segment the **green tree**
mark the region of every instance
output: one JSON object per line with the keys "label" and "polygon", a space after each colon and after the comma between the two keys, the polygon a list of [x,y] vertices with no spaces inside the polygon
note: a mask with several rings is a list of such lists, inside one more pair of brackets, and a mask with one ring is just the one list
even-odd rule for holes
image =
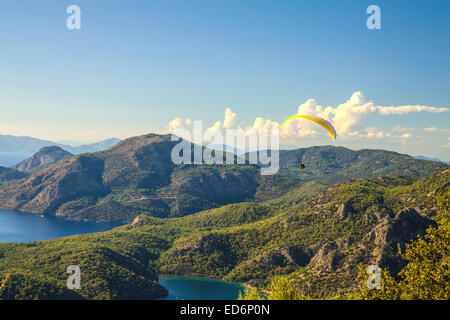
{"label": "green tree", "polygon": [[261,296],[257,288],[253,288],[249,289],[246,289],[243,295],[241,291],[239,294],[238,300],[265,300],[263,296]]}
{"label": "green tree", "polygon": [[404,253],[402,257],[409,262],[399,274],[404,279],[401,283],[404,299],[421,299],[446,300],[450,299],[450,258],[449,254],[450,248],[450,222],[449,218],[450,204],[449,192],[444,196],[438,197],[438,204],[441,209],[439,214],[438,227],[434,228],[430,227],[424,237],[407,245]]}
{"label": "green tree", "polygon": [[367,285],[367,281],[369,276],[366,272],[367,268],[368,267],[361,264],[359,266],[358,278],[360,282],[359,290],[355,293],[350,294],[341,298],[352,300],[397,300],[401,299],[401,289],[399,284],[390,274],[387,270],[382,270],[381,268],[380,277],[381,287],[378,289],[370,289]]}
{"label": "green tree", "polygon": [[381,272],[381,288],[378,290],[371,290],[367,288],[366,283],[368,277],[365,273],[364,267],[360,266],[359,277],[361,283],[360,290],[355,294],[348,296],[352,299],[383,299],[450,300],[450,259],[449,255],[450,247],[450,222],[449,218],[450,202],[449,192],[441,196],[437,196],[437,201],[440,208],[438,215],[438,228],[430,227],[424,236],[406,245],[405,250],[401,255],[408,263],[399,273],[400,279],[398,282],[385,270]]}
{"label": "green tree", "polygon": [[[310,300],[310,297],[302,294],[298,289],[298,288],[293,281],[288,278],[290,277],[285,275],[283,276],[277,276],[273,278],[269,286],[268,290],[267,299],[270,300]],[[239,298],[241,300],[264,300],[265,298],[259,293],[258,289],[254,288],[245,291],[244,296],[240,295]]]}

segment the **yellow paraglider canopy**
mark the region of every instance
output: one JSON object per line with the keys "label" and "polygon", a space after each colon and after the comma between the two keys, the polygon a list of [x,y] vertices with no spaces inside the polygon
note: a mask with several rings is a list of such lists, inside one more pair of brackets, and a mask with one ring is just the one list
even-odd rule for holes
{"label": "yellow paraglider canopy", "polygon": [[326,120],[316,116],[308,115],[295,115],[288,118],[283,122],[281,126],[282,126],[288,121],[293,119],[300,118],[306,119],[314,122],[318,124],[327,130],[327,131],[333,140],[335,140],[337,136],[334,127],[327,121]]}

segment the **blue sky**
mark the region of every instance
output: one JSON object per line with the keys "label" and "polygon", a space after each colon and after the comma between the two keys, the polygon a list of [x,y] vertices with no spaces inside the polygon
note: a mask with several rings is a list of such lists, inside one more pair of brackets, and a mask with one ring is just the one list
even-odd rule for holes
{"label": "blue sky", "polygon": [[[0,134],[28,135],[53,140],[67,139],[87,142],[115,136],[122,138],[150,132],[163,132],[174,118],[202,120],[209,126],[224,118],[225,108],[231,108],[235,126],[252,126],[257,117],[279,122],[298,112],[299,106],[312,99],[324,109],[330,105],[345,117],[356,116],[348,109],[356,106],[346,102],[358,91],[364,98],[356,108],[372,101],[374,106],[422,106],[438,108],[441,112],[417,111],[381,115],[379,111],[365,111],[355,117],[356,122],[333,143],[354,148],[383,148],[411,154],[423,154],[450,160],[450,112],[441,110],[450,107],[450,1],[376,1],[324,1],[264,1],[258,0],[218,1],[135,1],[61,0],[25,1],[5,0],[0,3]],[[324,132],[311,128],[311,135],[296,136],[285,143],[301,146],[331,143]],[[73,3],[81,7],[81,30],[67,30],[66,25],[66,8]],[[366,26],[366,7],[376,3],[381,9],[381,30],[369,30]]]}

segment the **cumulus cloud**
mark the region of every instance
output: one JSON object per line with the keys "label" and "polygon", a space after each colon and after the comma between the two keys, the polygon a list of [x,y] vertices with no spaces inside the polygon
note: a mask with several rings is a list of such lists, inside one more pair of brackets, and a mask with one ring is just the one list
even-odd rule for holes
{"label": "cumulus cloud", "polygon": [[[365,121],[371,114],[377,113],[383,116],[396,115],[402,115],[414,112],[424,112],[439,113],[449,111],[449,108],[439,108],[432,106],[427,106],[417,105],[411,106],[407,105],[401,106],[380,106],[371,101],[366,100],[361,90],[353,93],[349,99],[335,107],[331,106],[324,107],[318,103],[315,99],[309,99],[299,106],[297,110],[297,114],[313,115],[321,117],[332,123],[337,133],[338,137],[351,139],[356,137],[361,138],[371,138],[375,139],[390,138],[410,139],[412,136],[411,132],[415,130],[421,130],[423,129],[405,128],[397,125],[392,128],[391,133],[374,127],[364,127]],[[245,130],[268,130],[279,129],[281,138],[314,137],[325,132],[314,123],[305,119],[292,119],[282,126],[280,122],[275,121],[258,116],[252,124],[243,127],[237,126],[237,114],[233,112],[230,108],[226,108],[223,122],[219,120],[207,130],[219,130],[233,128],[237,128]],[[191,120],[188,119],[176,118],[169,123],[169,130],[172,131],[177,128],[191,128]],[[430,127],[422,130],[430,132],[447,130]]]}
{"label": "cumulus cloud", "polygon": [[[362,92],[358,91],[353,93],[349,100],[335,107],[329,106],[324,108],[313,99],[308,100],[298,108],[298,114],[304,114],[315,115],[324,118],[333,124],[339,136],[357,136],[355,126],[363,122],[366,117],[371,113],[377,112],[381,115],[401,115],[416,112],[424,112],[439,113],[449,111],[449,108],[437,108],[433,106],[424,106],[420,105],[410,106],[383,106],[375,105],[373,101],[367,101]],[[409,138],[411,134],[407,132],[413,130],[413,128],[404,128],[397,126],[392,129],[396,131],[406,132],[403,138]],[[373,129],[368,129],[366,137],[378,137],[387,135],[379,131],[375,133]]]}
{"label": "cumulus cloud", "polygon": [[169,122],[168,127],[169,132],[174,132],[180,129],[191,129],[192,127],[192,121],[188,118],[184,119],[180,118],[176,118]]}
{"label": "cumulus cloud", "polygon": [[319,116],[321,116],[325,118],[333,124],[339,136],[340,135],[344,135],[352,131],[355,125],[359,123],[371,112],[377,111],[372,101],[366,102],[362,92],[358,91],[353,94],[350,99],[334,108],[330,106],[325,109]]}
{"label": "cumulus cloud", "polygon": [[[319,116],[331,122],[340,136],[346,135],[351,136],[355,136],[354,129],[355,126],[360,123],[371,113],[377,112],[382,115],[393,115],[391,114],[401,115],[416,112],[429,112],[436,113],[445,112],[449,110],[448,108],[438,108],[431,106],[423,106],[419,105],[413,106],[376,106],[373,101],[367,101],[362,92],[358,91],[353,93],[349,100],[335,107],[329,106],[324,108],[313,99],[309,99],[303,104],[299,106],[298,111],[299,114],[306,114]],[[411,131],[412,128],[402,128],[398,126],[393,130],[398,131]],[[369,134],[372,137],[373,132],[371,130]],[[380,132],[377,136],[381,136]]]}
{"label": "cumulus cloud", "polygon": [[230,129],[236,126],[237,113],[232,112],[231,108],[226,108],[223,123],[219,120],[215,122],[213,126],[210,127],[206,130],[213,131],[214,131],[222,129]]}
{"label": "cumulus cloud", "polygon": [[226,108],[224,122],[222,127],[226,129],[231,128],[235,125],[236,121],[236,113],[233,113],[231,109],[230,108]]}
{"label": "cumulus cloud", "polygon": [[256,131],[265,130],[269,131],[274,129],[278,129],[280,128],[280,124],[278,122],[270,120],[271,119],[265,119],[261,117],[257,117],[254,122],[252,127],[250,128],[256,130]]}
{"label": "cumulus cloud", "polygon": [[221,127],[221,123],[222,122],[218,121],[210,128],[215,129],[220,129]]}

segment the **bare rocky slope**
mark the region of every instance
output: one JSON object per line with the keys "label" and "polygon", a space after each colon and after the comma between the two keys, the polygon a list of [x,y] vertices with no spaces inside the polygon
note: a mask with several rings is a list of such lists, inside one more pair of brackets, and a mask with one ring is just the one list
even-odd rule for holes
{"label": "bare rocky slope", "polygon": [[38,171],[50,166],[55,163],[63,159],[73,156],[73,154],[57,146],[50,146],[42,148],[36,153],[31,157],[22,161],[14,166],[12,167],[15,169],[26,172],[33,172]]}

